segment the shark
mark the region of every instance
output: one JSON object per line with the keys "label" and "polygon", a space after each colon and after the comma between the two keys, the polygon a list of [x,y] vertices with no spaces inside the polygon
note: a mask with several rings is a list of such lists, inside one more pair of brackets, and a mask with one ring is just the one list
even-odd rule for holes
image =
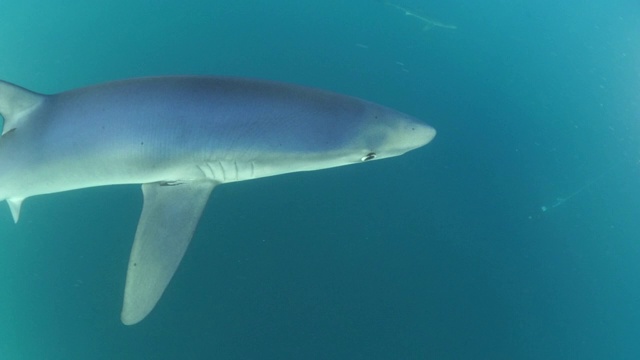
{"label": "shark", "polygon": [[162,296],[186,251],[212,191],[219,185],[288,173],[317,170],[395,157],[430,143],[436,134],[435,129],[409,115],[357,98],[302,86],[265,80],[208,76],[169,76],[120,80],[47,95],[34,92],[8,82],[0,81],[0,114],[3,118],[2,134],[0,138],[0,201],[6,200],[14,221],[18,222],[23,201],[32,196],[92,187],[121,184],[141,184],[143,197],[142,210],[134,237],[125,281],[121,320],[126,325],[137,324],[150,313]]}

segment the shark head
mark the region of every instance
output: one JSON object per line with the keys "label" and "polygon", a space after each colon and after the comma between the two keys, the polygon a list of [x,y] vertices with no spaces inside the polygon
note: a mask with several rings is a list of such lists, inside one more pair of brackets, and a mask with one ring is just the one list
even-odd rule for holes
{"label": "shark head", "polygon": [[406,114],[387,108],[375,106],[363,118],[360,131],[354,139],[350,148],[354,153],[355,157],[352,162],[362,162],[398,156],[428,144],[436,135],[435,129]]}
{"label": "shark head", "polygon": [[386,107],[358,100],[354,107],[346,107],[328,116],[322,114],[322,119],[332,119],[330,125],[324,124],[315,128],[298,129],[290,128],[298,141],[304,138],[304,144],[296,144],[298,151],[290,150],[287,154],[267,152],[256,159],[257,177],[300,171],[308,171],[361,163],[399,156],[407,152],[421,147],[432,141],[436,134],[435,129],[413,117]]}
{"label": "shark head", "polygon": [[[221,134],[231,127],[237,130],[220,137],[226,150],[221,154],[218,150],[204,156],[202,169],[208,178],[221,183],[252,179],[294,172],[319,170],[395,157],[428,144],[436,135],[435,129],[413,117],[390,108],[356,98],[302,87],[290,86],[284,91],[277,85],[270,83],[258,83],[260,94],[268,94],[269,103],[256,103],[248,110],[244,106],[236,111],[248,114],[236,120],[230,125],[226,125],[217,133]],[[233,102],[223,106],[232,109],[237,102]]]}

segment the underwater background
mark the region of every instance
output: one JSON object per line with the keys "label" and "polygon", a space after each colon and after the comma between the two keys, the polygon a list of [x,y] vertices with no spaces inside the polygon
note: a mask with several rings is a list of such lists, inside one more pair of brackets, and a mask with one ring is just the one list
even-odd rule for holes
{"label": "underwater background", "polygon": [[316,172],[298,173],[220,186],[214,191],[185,258],[156,309],[137,326],[123,326],[119,318],[129,252],[142,204],[139,185],[93,188],[29,198],[24,204],[20,222],[14,226],[8,207],[0,212],[0,359],[640,359],[640,44],[640,5],[636,0],[554,1],[549,0],[421,1],[416,0],[232,1],[20,1],[0,2],[0,78],[46,94],[116,79],[165,74],[228,75],[272,79],[322,88],[371,100],[417,116],[436,128],[439,134],[430,145],[395,159]]}

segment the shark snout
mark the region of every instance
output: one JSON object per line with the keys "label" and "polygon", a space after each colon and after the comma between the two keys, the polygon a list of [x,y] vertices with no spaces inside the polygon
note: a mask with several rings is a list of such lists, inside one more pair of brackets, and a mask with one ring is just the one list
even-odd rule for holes
{"label": "shark snout", "polygon": [[416,120],[404,118],[396,118],[397,120],[393,126],[389,127],[383,145],[378,148],[378,158],[384,158],[398,156],[410,151],[421,147],[432,141],[436,134],[436,130],[432,127]]}
{"label": "shark snout", "polygon": [[426,124],[416,122],[416,123],[407,124],[406,129],[407,145],[412,149],[418,148],[423,146],[427,144],[432,141],[436,134],[436,130],[432,127]]}
{"label": "shark snout", "polygon": [[396,149],[397,154],[400,155],[412,150],[422,147],[432,141],[436,134],[436,130],[432,127],[416,120],[411,119],[403,121],[398,124],[398,129],[392,140]]}

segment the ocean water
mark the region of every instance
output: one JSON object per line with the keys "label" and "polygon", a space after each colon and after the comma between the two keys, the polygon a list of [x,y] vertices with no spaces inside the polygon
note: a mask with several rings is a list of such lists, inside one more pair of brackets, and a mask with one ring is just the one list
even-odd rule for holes
{"label": "ocean water", "polygon": [[140,186],[112,186],[34,197],[24,203],[20,222],[14,226],[8,208],[0,214],[0,359],[636,359],[640,357],[640,121],[640,4],[630,0],[561,1],[503,0],[469,1],[368,0],[282,1],[43,1],[25,0],[0,3],[0,77],[39,92],[52,93],[113,79],[164,74],[202,74],[258,77],[319,87],[372,100],[419,117],[439,130],[434,143],[401,157],[357,166],[288,175],[221,186],[214,192],[183,262],[156,309],[140,324],[124,327],[119,319],[128,256],[141,206]]}

